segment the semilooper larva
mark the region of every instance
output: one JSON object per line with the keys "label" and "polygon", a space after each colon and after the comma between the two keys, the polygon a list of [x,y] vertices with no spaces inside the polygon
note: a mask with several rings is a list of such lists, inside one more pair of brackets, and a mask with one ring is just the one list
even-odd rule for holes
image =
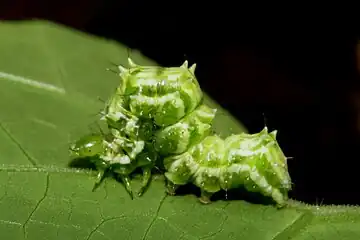
{"label": "semilooper larva", "polygon": [[187,60],[179,67],[143,66],[135,64],[129,57],[129,69],[119,65],[120,85],[106,103],[101,119],[105,121],[109,131],[105,134],[88,134],[71,145],[70,150],[73,157],[89,157],[96,166],[99,172],[96,188],[109,173],[114,174],[120,178],[129,194],[133,197],[130,176],[136,169],[141,168],[143,173],[142,187],[138,192],[139,197],[143,194],[151,179],[151,171],[155,168],[163,168],[167,184],[167,192],[172,195],[176,193],[176,189],[181,185],[191,183],[197,186],[201,191],[200,202],[209,203],[212,195],[222,189],[228,190],[244,186],[248,191],[258,192],[265,196],[271,197],[278,206],[284,205],[288,198],[288,193],[291,189],[291,181],[287,167],[287,160],[276,139],[277,131],[268,132],[267,126],[261,132],[253,134],[243,133],[231,135],[223,139],[212,132],[212,124],[216,114],[216,110],[204,104],[202,91],[195,75],[195,63],[189,68]]}

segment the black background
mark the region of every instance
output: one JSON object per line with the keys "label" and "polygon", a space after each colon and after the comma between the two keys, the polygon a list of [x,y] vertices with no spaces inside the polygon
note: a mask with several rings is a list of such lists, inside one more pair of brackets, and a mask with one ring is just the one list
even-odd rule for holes
{"label": "black background", "polygon": [[94,34],[115,39],[131,48],[137,48],[145,55],[165,66],[178,66],[188,59],[190,64],[197,63],[196,73],[202,88],[223,106],[232,112],[252,132],[261,130],[264,125],[264,114],[269,128],[279,130],[278,139],[286,155],[294,158],[288,162],[290,174],[294,183],[294,189],[289,196],[310,203],[360,204],[359,172],[360,124],[358,117],[360,110],[359,72],[357,66],[359,24],[355,13],[337,6],[319,5],[318,10],[311,6],[259,5],[255,7],[246,6],[241,2],[220,1],[212,3],[205,1],[87,1],[83,0],[61,1],[0,0],[0,19],[17,20],[35,18],[49,19]]}

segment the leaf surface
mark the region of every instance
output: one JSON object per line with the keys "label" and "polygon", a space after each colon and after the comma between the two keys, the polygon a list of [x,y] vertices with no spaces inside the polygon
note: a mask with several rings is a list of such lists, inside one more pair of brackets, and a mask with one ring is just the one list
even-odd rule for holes
{"label": "leaf surface", "polygon": [[[0,220],[0,239],[179,239],[324,239],[360,239],[360,211],[358,207],[335,206],[309,206],[292,200],[289,207],[279,210],[272,206],[252,203],[241,200],[218,200],[209,205],[201,205],[193,194],[166,197],[161,177],[154,179],[149,189],[143,197],[130,200],[122,185],[110,179],[95,192],[91,192],[95,179],[95,172],[73,169],[66,167],[69,161],[68,150],[69,143],[86,133],[96,130],[94,122],[97,118],[96,113],[102,109],[104,103],[100,99],[106,100],[113,92],[119,83],[117,75],[106,70],[113,63],[127,65],[127,47],[111,41],[88,35],[52,23],[40,21],[29,22],[0,22],[0,29]],[[217,133],[224,136],[246,130],[238,121],[206,95],[206,102],[219,109],[214,126]],[[152,65],[157,64],[133,51],[131,56],[137,64]],[[139,180],[133,180],[134,188],[139,187]]]}

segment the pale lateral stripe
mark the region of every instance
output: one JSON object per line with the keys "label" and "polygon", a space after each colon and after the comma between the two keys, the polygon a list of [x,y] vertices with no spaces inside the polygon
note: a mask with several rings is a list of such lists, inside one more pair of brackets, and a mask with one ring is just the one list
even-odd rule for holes
{"label": "pale lateral stripe", "polygon": [[48,91],[56,92],[58,93],[65,94],[65,90],[62,88],[49,84],[41,82],[27,78],[0,71],[0,79],[3,79],[28,85],[32,87],[39,88]]}
{"label": "pale lateral stripe", "polygon": [[147,86],[147,87],[151,86],[155,86],[160,83],[159,82],[157,79],[149,79],[139,78],[139,80],[138,78],[134,84],[136,86]]}
{"label": "pale lateral stripe", "polygon": [[197,112],[197,115],[200,117],[209,119],[210,117],[210,119],[214,118],[217,111],[217,109],[213,109],[211,110],[213,111],[209,112],[199,109]]}

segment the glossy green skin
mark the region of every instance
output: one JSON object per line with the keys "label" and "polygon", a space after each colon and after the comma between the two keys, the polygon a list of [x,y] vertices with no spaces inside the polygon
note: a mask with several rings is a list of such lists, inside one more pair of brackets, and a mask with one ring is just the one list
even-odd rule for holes
{"label": "glossy green skin", "polygon": [[[150,156],[161,155],[166,156],[172,154],[177,154],[185,151],[191,146],[197,143],[210,134],[212,121],[217,111],[201,104],[203,95],[194,73],[196,65],[188,68],[186,61],[182,66],[169,68],[136,65],[129,59],[130,68],[126,69],[120,66],[120,84],[113,95],[108,101],[105,107],[103,119],[107,122],[108,126],[115,138],[115,141],[123,141],[127,144],[120,144],[131,160],[136,159],[138,155],[145,155],[150,147],[145,148],[140,146],[152,146],[155,152]],[[150,162],[156,162],[153,158]],[[161,164],[157,167],[161,168]]]}
{"label": "glossy green skin", "polygon": [[164,156],[174,154],[180,154],[188,150],[192,146],[200,142],[207,136],[211,133],[212,129],[212,122],[214,118],[216,113],[216,109],[209,108],[205,105],[200,105],[197,109],[192,112],[187,116],[178,122],[173,125],[164,128],[160,130],[155,133],[154,142],[155,148],[160,155]]}
{"label": "glossy green skin", "polygon": [[123,88],[119,88],[117,94],[124,95],[126,103],[132,113],[136,116],[154,120],[155,125],[162,127],[171,125],[176,123],[182,118],[192,112],[199,104],[203,97],[202,92],[193,72],[195,67],[188,69],[187,63],[180,67],[170,67],[172,68],[139,66],[135,65],[131,68],[122,72],[120,76],[123,81]]}
{"label": "glossy green skin", "polygon": [[105,152],[105,147],[103,143],[104,139],[104,137],[100,135],[91,135],[83,137],[76,142],[70,146],[70,155],[75,158],[78,157],[92,157],[101,153]]}
{"label": "glossy green skin", "polygon": [[163,155],[176,154],[186,151],[190,146],[199,142],[210,133],[212,121],[215,116],[216,110],[201,104],[203,95],[194,73],[196,65],[188,68],[186,61],[182,66],[169,68],[148,66],[140,66],[135,64],[129,59],[130,68],[119,67],[121,83],[107,103],[103,115],[110,129],[116,129],[120,136],[135,144],[135,142],[152,143],[159,154]]}
{"label": "glossy green skin", "polygon": [[[194,74],[196,64],[189,68],[186,61],[182,66],[169,68],[136,65],[129,59],[130,69],[119,66],[121,83],[106,104],[102,119],[106,121],[112,137],[111,141],[104,141],[95,137],[89,137],[79,141],[77,147],[73,148],[78,157],[85,157],[97,152],[97,158],[96,163],[100,172],[98,185],[102,180],[106,172],[114,172],[121,176],[127,190],[132,194],[130,183],[128,176],[137,168],[143,168],[143,186],[139,193],[140,196],[151,179],[151,168],[164,166],[168,187],[168,192],[174,194],[177,186],[192,183],[198,186],[202,192],[200,200],[204,203],[208,203],[212,194],[222,189],[227,190],[244,186],[247,190],[261,193],[272,198],[280,206],[287,201],[287,193],[291,188],[291,182],[287,169],[286,159],[276,140],[276,131],[268,133],[266,128],[258,134],[242,134],[234,135],[224,139],[211,135],[212,123],[217,110],[210,108],[202,103],[203,95]],[[156,162],[161,156],[162,164]]]}
{"label": "glossy green skin", "polygon": [[106,109],[106,118],[110,118],[113,121],[118,121],[121,117],[119,113],[123,113],[124,110],[132,114],[133,118],[141,118],[151,120],[157,127],[165,127],[176,123],[182,118],[192,112],[202,101],[203,95],[194,73],[196,65],[188,68],[186,61],[182,66],[169,68],[150,66],[143,66],[135,65],[129,58],[129,64],[132,68],[126,69],[119,66],[121,82],[114,95],[108,103]]}
{"label": "glossy green skin", "polygon": [[[83,158],[90,157],[92,162],[93,162],[99,171],[98,180],[94,187],[93,191],[98,187],[109,173],[114,173],[118,175],[123,182],[130,196],[133,197],[132,189],[130,183],[129,175],[139,167],[143,168],[143,172],[144,176],[142,185],[138,195],[142,195],[146,188],[150,180],[151,174],[151,170],[154,166],[157,158],[157,154],[151,145],[146,145],[142,148],[140,153],[135,153],[132,159],[131,154],[136,148],[122,146],[124,140],[119,142],[120,138],[113,137],[111,141],[105,140],[105,137],[101,135],[89,135],[83,137],[70,146],[70,155],[74,158]],[[147,151],[142,151],[144,149]]]}
{"label": "glossy green skin", "polygon": [[[144,185],[150,182],[151,170],[154,166],[159,154],[167,155],[184,151],[193,144],[197,143],[210,133],[212,120],[215,115],[215,110],[200,105],[203,97],[200,87],[194,75],[195,65],[189,68],[186,61],[181,67],[167,68],[135,65],[129,58],[130,69],[126,69],[120,66],[120,84],[105,106],[102,119],[106,121],[113,139],[111,143],[105,141],[104,146],[92,144],[93,138],[78,141],[77,157],[87,157],[91,149],[99,150],[95,162],[100,172],[100,182],[107,171],[115,172],[123,176],[127,176],[139,167],[143,169],[144,175]],[[128,192],[132,191],[128,179],[124,179]]]}
{"label": "glossy green skin", "polygon": [[164,164],[167,171],[165,174],[166,178],[174,185],[183,185],[191,182],[197,186],[202,190],[202,200],[207,203],[212,194],[221,190],[227,190],[244,186],[248,191],[257,192],[270,197],[280,206],[284,205],[287,200],[287,193],[291,188],[291,180],[287,170],[287,160],[279,146],[276,140],[276,131],[269,133],[265,127],[260,133],[254,134],[240,134],[230,136],[224,140],[217,136],[208,136],[200,143],[192,147],[186,152],[180,155],[168,157],[164,159]]}

